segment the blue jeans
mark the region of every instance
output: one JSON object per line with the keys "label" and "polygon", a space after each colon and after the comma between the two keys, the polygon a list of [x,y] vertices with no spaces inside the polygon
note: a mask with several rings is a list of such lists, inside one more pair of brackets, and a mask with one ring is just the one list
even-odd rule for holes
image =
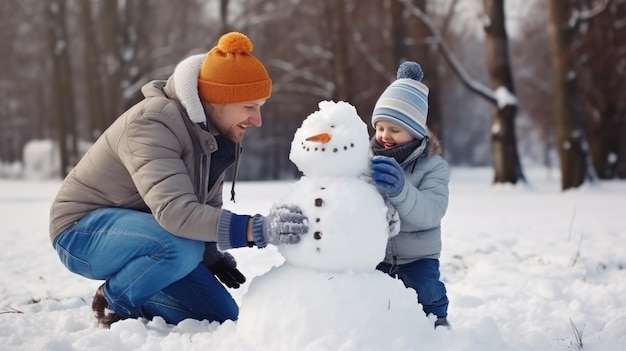
{"label": "blue jeans", "polygon": [[150,319],[155,316],[162,316],[169,324],[175,324],[187,318],[222,322],[229,319],[236,320],[238,316],[238,306],[230,294],[202,262],[205,243],[176,236],[162,228],[150,213],[118,208],[102,208],[88,214],[58,236],[53,244],[63,264],[72,272],[94,280],[105,280],[104,292],[111,310],[123,317],[144,317]]}
{"label": "blue jeans", "polygon": [[439,318],[447,317],[447,312],[449,301],[446,294],[447,292],[444,284],[440,281],[439,260],[435,259],[422,259],[410,263],[396,266],[392,269],[392,265],[384,262],[378,264],[377,269],[395,278],[399,278],[407,288],[412,288],[416,291],[418,301],[423,307],[424,312],[428,315],[432,313]]}

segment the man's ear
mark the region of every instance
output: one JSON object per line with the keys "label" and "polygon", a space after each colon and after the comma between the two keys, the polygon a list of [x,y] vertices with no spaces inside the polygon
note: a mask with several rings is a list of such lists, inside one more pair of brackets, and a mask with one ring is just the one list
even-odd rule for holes
{"label": "man's ear", "polygon": [[214,106],[213,104],[208,102],[202,101],[201,101],[203,108],[205,112],[205,113],[209,113],[213,111],[215,107]]}

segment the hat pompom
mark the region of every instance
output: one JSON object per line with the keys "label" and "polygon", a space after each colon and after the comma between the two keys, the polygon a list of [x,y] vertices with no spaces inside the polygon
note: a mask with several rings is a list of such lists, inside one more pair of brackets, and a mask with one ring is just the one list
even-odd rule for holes
{"label": "hat pompom", "polygon": [[253,48],[253,44],[247,36],[241,33],[237,32],[232,32],[222,36],[217,44],[217,48],[221,51],[225,53],[241,53],[250,54]]}
{"label": "hat pompom", "polygon": [[422,81],[424,75],[423,71],[421,67],[418,63],[411,61],[404,61],[399,67],[397,73],[397,79],[406,78],[415,79],[413,80]]}

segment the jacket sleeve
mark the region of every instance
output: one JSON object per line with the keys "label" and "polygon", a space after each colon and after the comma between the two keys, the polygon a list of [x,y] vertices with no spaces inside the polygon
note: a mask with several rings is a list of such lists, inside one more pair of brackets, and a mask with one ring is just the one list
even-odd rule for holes
{"label": "jacket sleeve", "polygon": [[179,236],[202,241],[217,241],[216,230],[221,208],[209,206],[199,202],[195,192],[193,180],[183,160],[184,153],[192,151],[184,149],[187,144],[180,140],[188,134],[179,114],[174,111],[167,111],[167,108],[176,108],[167,104],[162,112],[151,112],[132,120],[125,127],[126,136],[121,138],[118,147],[118,155],[127,169],[140,195],[160,225],[173,234]]}
{"label": "jacket sleeve", "polygon": [[409,224],[413,226],[418,230],[424,230],[439,226],[448,206],[450,170],[447,162],[439,156],[432,156],[420,170],[423,174],[418,184],[411,184],[410,176],[405,182],[404,186],[400,193],[396,197],[390,198],[391,203],[396,207],[400,216],[402,224]]}

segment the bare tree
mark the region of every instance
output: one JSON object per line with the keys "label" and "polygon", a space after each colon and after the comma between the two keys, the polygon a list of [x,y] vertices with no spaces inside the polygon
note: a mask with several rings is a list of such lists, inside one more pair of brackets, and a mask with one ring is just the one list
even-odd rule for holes
{"label": "bare tree", "polygon": [[[66,18],[66,0],[47,0],[46,4],[47,24],[48,24],[49,56],[53,60],[52,69],[52,91],[54,95],[53,101],[54,105],[53,113],[55,116],[57,131],[57,138],[61,159],[61,166],[60,173],[62,177],[65,177],[73,160],[70,156],[76,157],[78,155],[77,144],[77,138],[75,129],[74,106],[72,83],[72,74],[68,46],[69,37],[67,33]],[[67,139],[70,139],[70,143],[73,147],[68,149]]]}
{"label": "bare tree", "polygon": [[607,179],[617,177],[626,179],[626,122],[623,117],[626,113],[626,73],[623,67],[624,53],[626,49],[626,28],[623,24],[626,19],[626,1],[622,0],[599,2],[586,1],[576,7],[576,12],[580,14],[577,21],[587,21],[580,28],[571,48],[573,55],[580,96],[584,124],[594,168],[600,178]]}
{"label": "bare tree", "polygon": [[395,73],[398,66],[401,62],[406,60],[408,55],[408,49],[405,40],[406,34],[406,26],[403,17],[403,11],[404,9],[400,1],[395,0],[384,0],[385,13],[384,20],[383,37],[390,47],[390,55],[388,55],[387,66],[387,70],[393,73],[392,77],[395,79]]}
{"label": "bare tree", "polygon": [[494,176],[494,183],[515,183],[519,180],[525,181],[517,149],[517,140],[515,130],[515,120],[517,113],[517,99],[515,92],[511,68],[508,39],[504,9],[504,0],[484,0],[483,4],[486,13],[487,21],[484,26],[486,37],[487,64],[492,88],[498,95],[498,103],[493,112],[491,127],[491,137],[493,154]]}
{"label": "bare tree", "polygon": [[[516,183],[520,180],[525,181],[518,156],[514,128],[514,120],[517,102],[513,94],[512,78],[510,71],[510,64],[507,52],[508,48],[502,4],[498,7],[489,7],[491,14],[490,20],[498,22],[497,27],[492,27],[492,33],[487,32],[487,36],[491,36],[491,52],[493,63],[491,70],[492,85],[498,92],[472,79],[459,62],[433,22],[422,10],[415,6],[411,0],[402,0],[409,12],[421,20],[430,30],[446,60],[465,85],[471,91],[482,97],[494,105],[497,109],[492,124],[492,141],[494,157],[494,183]],[[503,87],[509,91],[503,91],[498,87]]]}
{"label": "bare tree", "polygon": [[229,11],[229,7],[230,1],[228,0],[220,0],[220,17],[219,15],[221,27],[220,33],[226,33],[230,31],[230,25],[228,19]]}
{"label": "bare tree", "polygon": [[568,1],[554,1],[548,0],[550,15],[548,25],[550,36],[550,42],[553,76],[558,147],[561,167],[561,186],[562,190],[578,187],[586,181],[595,181],[595,173],[591,165],[588,145],[586,141],[581,119],[581,106],[574,71],[571,47],[575,30],[570,25],[570,17],[572,10]]}
{"label": "bare tree", "polygon": [[80,8],[80,20],[84,43],[85,81],[87,100],[87,108],[90,118],[91,124],[89,130],[93,131],[92,132],[89,139],[95,139],[103,132],[106,127],[104,117],[104,108],[102,98],[103,95],[99,57],[100,57],[96,32],[94,25],[91,1],[78,1]]}
{"label": "bare tree", "polygon": [[[519,106],[518,118],[522,117],[517,128],[518,136],[525,134],[525,138],[519,138],[519,147],[528,151],[527,157],[535,160],[550,170],[557,167],[558,160],[555,156],[556,148],[556,125],[554,115],[552,80],[548,34],[546,30],[547,16],[547,3],[542,1],[526,2],[523,8],[518,8],[515,14],[519,19],[518,33],[510,38],[512,66],[515,67],[514,76],[517,96],[519,101]],[[526,142],[525,148],[520,144]]]}
{"label": "bare tree", "polygon": [[324,0],[324,17],[327,25],[326,28],[329,32],[327,37],[330,42],[329,48],[332,56],[333,73],[336,89],[334,93],[333,99],[336,100],[350,101],[352,96],[348,66],[348,47],[347,43],[350,37],[347,25],[345,2],[330,0]]}
{"label": "bare tree", "polygon": [[120,104],[121,96],[121,64],[120,59],[121,39],[119,33],[119,25],[118,0],[102,1],[101,18],[102,24],[100,32],[103,38],[103,45],[101,53],[103,70],[102,71],[105,83],[105,117],[107,122],[107,126],[111,124],[122,110],[122,104]]}
{"label": "bare tree", "polygon": [[[429,108],[427,125],[429,129],[442,140],[444,139],[444,133],[442,112],[441,89],[442,84],[441,79],[439,53],[437,43],[428,27],[420,20],[409,21],[408,25],[410,35],[404,41],[408,47],[409,58],[414,58],[422,67],[425,73],[423,81],[429,88]],[[447,14],[444,18],[441,33],[445,32],[448,27],[450,19],[459,0],[453,0],[448,9]],[[415,6],[425,14],[430,16],[428,8],[429,0],[415,0]],[[394,0],[394,2],[398,3],[404,15],[404,7],[400,1]],[[413,16],[409,19],[416,19]]]}

